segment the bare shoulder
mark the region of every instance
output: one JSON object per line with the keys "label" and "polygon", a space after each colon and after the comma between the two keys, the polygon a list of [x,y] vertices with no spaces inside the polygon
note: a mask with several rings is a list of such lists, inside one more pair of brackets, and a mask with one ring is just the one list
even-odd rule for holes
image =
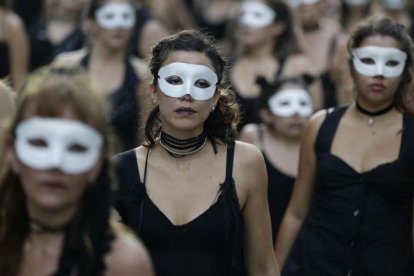
{"label": "bare shoulder", "polygon": [[253,165],[258,161],[262,160],[263,158],[262,154],[258,147],[252,144],[238,140],[235,144],[235,164],[237,165],[246,166]]}
{"label": "bare shoulder", "polygon": [[115,238],[113,242],[111,251],[108,255],[106,260],[107,266],[107,276],[130,276],[134,275],[147,276],[153,276],[154,273],[150,257],[142,242],[135,237],[133,233],[119,226],[115,229]]}
{"label": "bare shoulder", "polygon": [[239,136],[239,140],[242,141],[256,145],[258,145],[258,139],[259,141],[258,134],[258,129],[260,126],[261,125],[253,124],[246,124],[242,129]]}
{"label": "bare shoulder", "polygon": [[76,50],[74,51],[64,52],[60,54],[54,59],[53,64],[56,65],[63,65],[70,66],[79,65],[83,57],[87,54],[87,49],[85,48],[81,48],[83,49]]}
{"label": "bare shoulder", "polygon": [[23,22],[19,16],[15,13],[11,11],[6,11],[5,14],[5,16],[7,27],[9,30],[10,31],[22,31],[24,30],[24,26]]}

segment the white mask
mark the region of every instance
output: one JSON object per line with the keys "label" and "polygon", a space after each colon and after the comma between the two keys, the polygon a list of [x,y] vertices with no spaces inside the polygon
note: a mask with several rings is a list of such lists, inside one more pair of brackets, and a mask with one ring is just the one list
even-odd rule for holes
{"label": "white mask", "polygon": [[406,2],[405,0],[382,0],[382,2],[383,6],[387,9],[394,10],[400,10],[404,9]]}
{"label": "white mask", "polygon": [[387,78],[391,78],[399,76],[403,72],[405,65],[405,61],[407,57],[406,53],[398,49],[389,47],[365,46],[356,49],[352,51],[353,59],[353,63],[356,70],[361,74],[369,77],[378,76],[383,76]]}
{"label": "white mask", "polygon": [[308,92],[302,89],[283,89],[276,93],[276,94],[269,98],[268,103],[269,108],[272,113],[278,116],[283,117],[289,117],[297,114],[302,117],[307,117],[311,116],[313,112],[312,101],[311,97]]}
{"label": "white mask", "polygon": [[87,172],[92,169],[98,160],[103,143],[102,135],[91,127],[78,121],[55,118],[50,118],[34,117],[18,124],[16,131],[15,147],[17,156],[22,163],[27,166],[37,170],[47,170],[56,168],[67,174],[79,174]]}
{"label": "white mask", "polygon": [[369,2],[369,0],[345,0],[345,3],[349,5],[367,5]]}
{"label": "white mask", "polygon": [[216,86],[218,81],[218,78],[216,74],[213,70],[206,66],[194,64],[175,62],[162,67],[160,69],[158,73],[160,90],[166,95],[170,97],[179,98],[189,94],[194,100],[207,100],[213,97],[216,90]]}
{"label": "white mask", "polygon": [[245,25],[252,28],[260,28],[268,26],[273,22],[276,16],[276,12],[266,5],[262,3],[256,2],[246,2],[242,4],[241,11],[240,22]]}
{"label": "white mask", "polygon": [[309,5],[314,4],[320,2],[320,0],[298,0],[298,3],[301,4],[305,4]]}
{"label": "white mask", "polygon": [[135,11],[132,5],[128,3],[111,3],[104,5],[96,11],[95,15],[97,22],[102,28],[106,29],[111,30],[119,28],[124,29],[129,29],[133,27],[135,23]]}

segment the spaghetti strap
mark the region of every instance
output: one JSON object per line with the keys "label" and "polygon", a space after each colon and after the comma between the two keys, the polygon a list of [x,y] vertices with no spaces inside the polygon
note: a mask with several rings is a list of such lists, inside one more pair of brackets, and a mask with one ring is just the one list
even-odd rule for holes
{"label": "spaghetti strap", "polygon": [[227,152],[226,169],[226,181],[224,182],[232,181],[233,177],[232,175],[233,169],[234,151],[235,147],[235,143],[233,142],[229,144],[227,148]]}
{"label": "spaghetti strap", "polygon": [[148,148],[145,161],[144,174],[143,185],[146,186],[147,172],[148,162],[150,150],[150,148]]}

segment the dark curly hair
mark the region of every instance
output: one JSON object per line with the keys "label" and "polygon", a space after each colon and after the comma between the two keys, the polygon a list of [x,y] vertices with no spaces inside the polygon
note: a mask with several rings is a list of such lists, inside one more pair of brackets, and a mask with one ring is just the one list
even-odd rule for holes
{"label": "dark curly hair", "polygon": [[[237,126],[239,122],[239,106],[232,91],[227,87],[226,80],[226,63],[219,53],[215,45],[213,38],[197,30],[184,30],[163,39],[156,44],[152,50],[152,58],[150,62],[150,68],[152,75],[152,84],[156,85],[158,80],[157,78],[159,70],[172,51],[191,51],[204,53],[211,61],[218,76],[218,88],[220,92],[220,97],[215,109],[209,116],[204,124],[204,129],[208,139],[212,142],[214,150],[216,152],[216,143],[221,142],[227,144],[235,140],[237,136]],[[161,130],[161,125],[158,117],[160,108],[156,106],[150,111],[148,116],[142,116],[142,118],[147,118],[145,123],[144,138],[146,142],[144,145],[150,147],[153,145]],[[142,111],[151,106],[148,102],[143,106]]]}
{"label": "dark curly hair", "polygon": [[395,106],[401,111],[405,112],[406,108],[404,104],[403,95],[406,84],[407,85],[411,82],[412,78],[410,71],[413,60],[413,42],[409,34],[404,26],[395,22],[389,18],[383,16],[373,15],[368,18],[357,25],[348,42],[347,48],[350,57],[348,61],[349,67],[353,71],[352,52],[354,49],[359,47],[366,38],[377,35],[391,37],[397,41],[400,46],[400,49],[407,54],[407,57],[403,73],[402,74],[402,79],[396,93],[395,92],[394,100]]}

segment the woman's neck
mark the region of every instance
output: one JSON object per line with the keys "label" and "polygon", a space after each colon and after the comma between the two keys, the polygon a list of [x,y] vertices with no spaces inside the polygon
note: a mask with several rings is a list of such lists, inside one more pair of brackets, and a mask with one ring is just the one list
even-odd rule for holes
{"label": "woman's neck", "polygon": [[101,44],[95,42],[90,51],[90,60],[96,61],[100,61],[103,63],[116,63],[123,62],[123,61],[125,57],[125,53],[124,49],[110,49],[101,45]]}
{"label": "woman's neck", "polygon": [[69,207],[51,210],[50,208],[38,208],[28,203],[29,213],[30,227],[33,232],[62,232],[68,225],[71,221],[75,215],[77,211],[77,206]]}
{"label": "woman's neck", "polygon": [[260,45],[256,45],[251,47],[246,47],[243,55],[245,58],[256,59],[260,60],[261,59],[267,59],[274,56],[273,52],[274,46],[276,44],[268,42],[270,43],[264,43]]}

